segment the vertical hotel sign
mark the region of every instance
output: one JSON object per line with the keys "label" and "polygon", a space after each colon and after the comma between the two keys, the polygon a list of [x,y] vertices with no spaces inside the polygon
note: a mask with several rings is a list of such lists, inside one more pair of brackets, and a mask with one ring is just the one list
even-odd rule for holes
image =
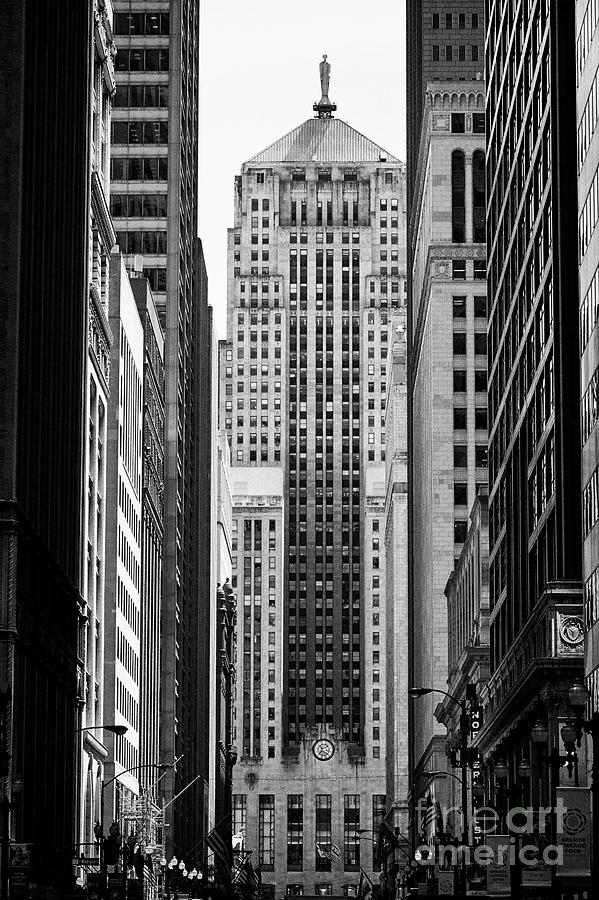
{"label": "vertical hotel sign", "polygon": [[557,790],[557,808],[562,810],[561,819],[558,823],[556,842],[562,850],[562,861],[558,868],[559,877],[572,878],[590,878],[591,870],[591,792],[589,787],[563,787],[559,786]]}

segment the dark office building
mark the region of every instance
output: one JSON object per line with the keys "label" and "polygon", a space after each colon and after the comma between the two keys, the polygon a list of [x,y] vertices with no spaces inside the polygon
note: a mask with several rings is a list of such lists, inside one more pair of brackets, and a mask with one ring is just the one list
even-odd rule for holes
{"label": "dark office building", "polygon": [[132,0],[116,0],[115,11],[117,90],[113,115],[111,208],[120,249],[133,261],[135,256],[143,256],[143,274],[148,278],[165,332],[165,403],[166,439],[164,466],[164,526],[162,608],[161,761],[170,762],[180,757],[174,772],[169,771],[160,782],[167,803],[185,789],[169,810],[170,828],[166,830],[167,852],[180,856],[203,843],[208,730],[203,716],[202,692],[209,689],[201,667],[202,651],[198,648],[208,635],[200,626],[198,606],[203,596],[198,551],[205,525],[200,514],[199,487],[200,386],[197,354],[200,296],[197,272],[197,220],[199,0],[153,0],[141,4]]}
{"label": "dark office building", "polygon": [[81,561],[82,444],[87,323],[87,240],[89,133],[89,61],[91,57],[91,3],[67,0],[60,7],[60,48],[50,47],[51,36],[57,33],[57,7],[28,0],[9,0],[3,5],[4,33],[0,77],[3,101],[0,110],[0,242],[3,249],[0,264],[0,688],[2,725],[1,768],[2,802],[9,802],[9,836],[14,842],[31,844],[30,880],[40,885],[40,896],[63,896],[70,884],[75,827],[74,730],[77,726],[77,708],[83,698],[81,638],[83,625],[80,571]]}
{"label": "dark office building", "polygon": [[545,0],[519,4],[498,0],[488,4],[487,67],[487,181],[489,429],[489,515],[490,677],[485,698],[485,721],[479,744],[484,756],[499,748],[513,771],[523,758],[532,764],[533,804],[548,800],[548,770],[531,744],[531,717],[547,727],[548,748],[560,746],[560,709],[539,698],[567,687],[582,671],[582,641],[580,461],[577,244],[575,94],[576,90],[574,4]]}

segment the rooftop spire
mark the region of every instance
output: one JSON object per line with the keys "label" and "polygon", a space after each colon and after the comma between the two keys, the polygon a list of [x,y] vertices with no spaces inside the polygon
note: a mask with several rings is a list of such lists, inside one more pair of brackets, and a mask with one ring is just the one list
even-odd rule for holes
{"label": "rooftop spire", "polygon": [[313,105],[313,108],[316,113],[318,118],[332,118],[332,113],[337,109],[336,105],[330,101],[328,94],[330,78],[331,65],[327,61],[327,54],[323,54],[323,58],[319,65],[321,88],[321,97],[320,102]]}

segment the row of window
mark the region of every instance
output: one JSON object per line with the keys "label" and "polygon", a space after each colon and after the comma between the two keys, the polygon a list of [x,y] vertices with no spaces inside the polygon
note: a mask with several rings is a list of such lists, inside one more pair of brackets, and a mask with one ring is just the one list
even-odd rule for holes
{"label": "row of window", "polygon": [[476,12],[469,15],[465,13],[457,13],[459,14],[447,13],[443,15],[437,13],[432,13],[432,27],[436,30],[443,26],[446,29],[451,29],[455,27],[462,29],[469,27],[475,29],[479,29],[479,16]]}
{"label": "row of window", "polygon": [[[468,408],[465,406],[455,406],[453,412],[453,426],[454,430],[466,430],[468,426]],[[476,407],[474,411],[474,426],[476,430],[487,430],[488,408],[486,407]]]}
{"label": "row of window", "polygon": [[147,217],[166,217],[167,213],[167,196],[165,193],[161,194],[127,194],[113,193],[110,198],[110,205],[111,215],[118,218],[123,217],[130,217],[134,218]]}
{"label": "row of window", "polygon": [[[454,355],[467,355],[467,341],[468,335],[466,331],[461,331],[453,333],[453,351]],[[487,337],[486,332],[475,332],[473,336],[473,346],[475,355],[486,355],[487,349]]]}
{"label": "row of window", "polygon": [[147,48],[126,48],[119,51],[116,58],[116,67],[117,71],[157,71],[169,73],[169,49]]}
{"label": "row of window", "polygon": [[[454,468],[468,468],[468,446],[465,444],[454,444]],[[486,444],[482,445],[477,444],[474,449],[475,451],[475,464],[476,468],[486,468],[488,463],[488,449]]]}
{"label": "row of window", "polygon": [[122,253],[129,254],[147,254],[166,255],[167,249],[167,240],[166,231],[119,231],[116,233],[117,243]]}
{"label": "row of window", "polygon": [[146,107],[157,108],[168,108],[169,92],[168,85],[154,85],[150,84],[140,85],[118,85],[114,99],[114,108],[142,108]]}
{"label": "row of window", "polygon": [[[317,794],[314,799],[314,824],[315,828],[314,867],[317,871],[331,871],[331,849],[334,845],[332,829],[332,796],[327,794]],[[302,794],[288,794],[287,799],[286,836],[288,871],[301,871],[304,867],[304,798]],[[351,794],[343,796],[343,868],[347,871],[358,871],[360,867],[360,794]],[[275,863],[275,797],[271,794],[261,794],[258,799],[258,863],[264,871],[273,871]],[[247,807],[245,795],[233,795],[233,826],[239,830],[246,826]],[[374,795],[372,799],[372,825],[375,832],[384,817],[386,808],[386,795]],[[337,854],[341,855],[341,848],[336,848]]]}
{"label": "row of window", "polygon": [[[453,45],[445,45],[443,51],[443,59],[448,62],[456,60],[459,61],[466,61],[467,57],[467,45],[459,45],[455,49]],[[479,61],[479,45],[470,45],[470,61]],[[433,44],[432,47],[432,57],[433,61],[441,61],[441,49],[440,45]],[[458,51],[454,56],[454,49]]]}
{"label": "row of window", "polygon": [[112,144],[117,145],[135,145],[168,144],[168,123],[166,119],[156,121],[142,120],[112,121]]}
{"label": "row of window", "polygon": [[[468,486],[467,482],[460,482],[454,482],[454,506],[468,506]],[[477,482],[475,488],[475,493],[477,496],[480,489],[487,488],[487,481],[483,482]],[[461,543],[465,538],[460,538]]]}
{"label": "row of window", "polygon": [[[466,242],[466,223],[465,218],[466,208],[465,185],[465,153],[461,150],[454,150],[451,157],[452,187],[452,243]],[[486,242],[485,217],[485,155],[483,150],[475,150],[472,159],[472,240],[476,243],[482,243]]]}
{"label": "row of window", "polygon": [[152,36],[165,35],[169,35],[169,12],[149,12],[147,13],[115,13],[113,30],[116,35],[147,35]]}
{"label": "row of window", "polygon": [[[453,319],[467,319],[467,296],[453,296]],[[474,318],[486,318],[487,314],[486,301],[486,296],[480,295],[475,295],[473,299],[473,310]]]}
{"label": "row of window", "polygon": [[168,177],[168,165],[167,156],[161,157],[144,157],[140,158],[128,157],[111,157],[111,181],[166,181]]}

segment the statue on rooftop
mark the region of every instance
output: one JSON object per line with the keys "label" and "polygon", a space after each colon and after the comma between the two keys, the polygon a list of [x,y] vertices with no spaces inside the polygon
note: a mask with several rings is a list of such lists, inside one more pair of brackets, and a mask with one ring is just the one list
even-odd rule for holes
{"label": "statue on rooftop", "polygon": [[331,103],[328,96],[331,66],[327,61],[327,54],[323,54],[323,59],[319,64],[322,96],[320,102],[321,105],[327,105]]}

